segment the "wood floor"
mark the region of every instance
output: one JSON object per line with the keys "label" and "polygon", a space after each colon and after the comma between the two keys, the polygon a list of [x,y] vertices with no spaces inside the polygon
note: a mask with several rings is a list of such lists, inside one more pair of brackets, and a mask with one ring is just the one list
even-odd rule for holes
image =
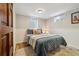
{"label": "wood floor", "polygon": [[19,49],[23,48],[28,46],[27,42],[20,42],[22,43],[17,43],[16,46],[16,50]]}
{"label": "wood floor", "polygon": [[[79,56],[79,50],[74,48],[66,47],[61,47],[61,48],[55,51],[49,52],[48,51],[48,56]],[[16,50],[15,55],[16,56],[33,56],[34,54],[33,50],[31,46],[26,46],[28,47],[24,47]]]}

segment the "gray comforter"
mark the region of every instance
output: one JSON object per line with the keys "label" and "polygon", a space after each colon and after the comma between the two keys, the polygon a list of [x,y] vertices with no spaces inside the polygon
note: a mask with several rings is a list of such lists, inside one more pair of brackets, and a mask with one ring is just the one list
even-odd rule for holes
{"label": "gray comforter", "polygon": [[40,38],[36,41],[35,50],[35,52],[37,56],[46,56],[48,51],[54,50],[58,48],[59,48],[60,45],[62,45],[66,46],[67,44],[63,37],[59,35],[55,35],[53,36]]}

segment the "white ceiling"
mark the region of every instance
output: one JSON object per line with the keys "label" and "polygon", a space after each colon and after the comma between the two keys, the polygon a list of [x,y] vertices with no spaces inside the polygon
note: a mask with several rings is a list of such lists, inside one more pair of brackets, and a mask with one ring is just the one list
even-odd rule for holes
{"label": "white ceiling", "polygon": [[[79,7],[79,4],[77,3],[14,3],[15,12],[18,14],[32,16],[34,16],[42,18],[47,18],[53,16],[55,16],[61,13],[65,12],[69,10],[74,9]],[[36,13],[35,10],[39,8],[43,8],[45,11],[41,14]]]}

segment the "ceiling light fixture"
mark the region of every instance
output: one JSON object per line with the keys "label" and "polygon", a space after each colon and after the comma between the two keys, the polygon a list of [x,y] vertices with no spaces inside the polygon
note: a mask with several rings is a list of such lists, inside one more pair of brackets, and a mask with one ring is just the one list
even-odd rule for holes
{"label": "ceiling light fixture", "polygon": [[37,8],[39,9],[36,9],[36,13],[39,13],[40,14],[44,12],[45,10],[41,8]]}

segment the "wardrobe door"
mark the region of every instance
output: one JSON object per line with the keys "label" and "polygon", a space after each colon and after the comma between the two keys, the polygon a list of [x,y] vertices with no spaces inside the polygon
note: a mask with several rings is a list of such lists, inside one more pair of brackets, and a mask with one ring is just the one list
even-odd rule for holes
{"label": "wardrobe door", "polygon": [[[5,33],[4,28],[4,26],[7,26],[7,4],[3,3],[0,3],[0,55],[3,55],[1,56],[6,55],[7,55],[7,48],[6,50],[7,46],[7,36],[2,33]],[[7,32],[7,31],[6,30],[6,32]]]}
{"label": "wardrobe door", "polygon": [[[0,3],[0,55],[4,56],[8,56],[13,54],[13,49],[12,51],[13,47],[13,27],[12,29],[13,25],[13,15],[11,14],[13,14],[11,10],[12,7],[10,6],[12,6],[10,2],[9,4],[7,3]],[[11,54],[10,55],[10,53],[11,53]]]}

